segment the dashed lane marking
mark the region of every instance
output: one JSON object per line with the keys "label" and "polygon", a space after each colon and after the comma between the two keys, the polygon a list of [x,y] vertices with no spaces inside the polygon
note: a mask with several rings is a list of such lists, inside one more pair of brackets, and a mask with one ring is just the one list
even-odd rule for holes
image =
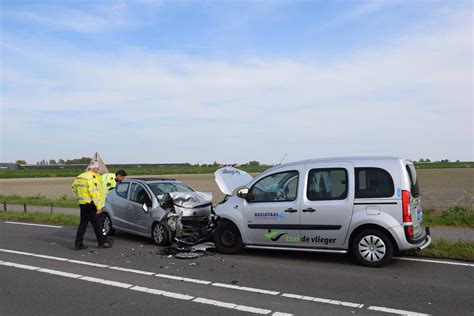
{"label": "dashed lane marking", "polygon": [[[191,301],[193,302],[224,308],[237,310],[249,313],[267,315],[271,313],[271,310],[225,302],[198,297],[194,297],[189,295],[178,293],[143,287],[125,283],[93,277],[70,273],[58,270],[54,270],[11,262],[0,261],[0,266],[4,266],[51,274],[59,276],[66,277],[99,284],[137,291],[150,294],[158,295],[175,299]],[[287,315],[291,316],[293,314],[284,314],[279,312],[275,312],[274,315]]]}
{"label": "dashed lane marking", "polygon": [[424,259],[413,258],[403,257],[394,257],[394,259],[409,261],[421,262],[428,263],[444,264],[449,265],[463,266],[470,267],[474,267],[474,264],[467,263],[461,262],[446,261],[442,260]]}
{"label": "dashed lane marking", "polygon": [[48,225],[42,224],[25,223],[19,222],[15,222],[7,221],[3,223],[10,224],[18,225],[33,226],[43,227],[52,228],[63,228],[63,226]]}

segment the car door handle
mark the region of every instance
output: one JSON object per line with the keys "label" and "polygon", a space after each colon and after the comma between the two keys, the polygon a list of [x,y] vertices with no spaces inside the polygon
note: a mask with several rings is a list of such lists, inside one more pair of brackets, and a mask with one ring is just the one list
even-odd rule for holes
{"label": "car door handle", "polygon": [[316,210],[312,208],[309,208],[301,210],[304,212],[308,212],[312,213],[316,211]]}
{"label": "car door handle", "polygon": [[285,209],[285,212],[289,213],[293,213],[297,212],[297,210],[292,208],[287,208],[289,209]]}

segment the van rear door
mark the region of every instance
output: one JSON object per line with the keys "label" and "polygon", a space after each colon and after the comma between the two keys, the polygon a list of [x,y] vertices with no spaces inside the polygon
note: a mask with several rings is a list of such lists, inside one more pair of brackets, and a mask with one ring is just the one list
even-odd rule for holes
{"label": "van rear door", "polygon": [[405,166],[406,171],[408,175],[410,186],[410,198],[408,206],[412,221],[413,225],[413,238],[417,238],[419,236],[424,233],[422,222],[422,218],[421,195],[419,185],[419,181],[414,164],[410,161],[406,161]]}

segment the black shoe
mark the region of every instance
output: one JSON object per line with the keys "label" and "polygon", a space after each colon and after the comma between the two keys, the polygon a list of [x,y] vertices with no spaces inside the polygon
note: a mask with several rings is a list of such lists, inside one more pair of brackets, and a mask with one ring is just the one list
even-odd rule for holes
{"label": "black shoe", "polygon": [[105,243],[99,244],[98,248],[110,248],[113,246],[109,243],[107,242],[103,242]]}
{"label": "black shoe", "polygon": [[79,245],[76,245],[74,249],[74,250],[78,251],[79,250],[83,250],[89,248],[83,244]]}

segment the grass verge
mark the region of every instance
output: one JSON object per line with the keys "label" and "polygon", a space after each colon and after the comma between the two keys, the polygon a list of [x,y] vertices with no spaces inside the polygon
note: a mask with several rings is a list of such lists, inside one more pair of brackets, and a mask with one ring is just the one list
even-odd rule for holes
{"label": "grass verge", "polygon": [[26,213],[18,212],[9,211],[5,212],[0,212],[0,220],[19,221],[23,222],[38,223],[60,225],[79,225],[79,216],[75,215],[61,214],[59,213],[53,214],[38,212],[32,212]]}
{"label": "grass verge", "polygon": [[429,247],[417,252],[410,252],[407,254],[422,257],[441,258],[450,259],[456,259],[461,260],[474,261],[474,243],[467,241],[454,241],[443,239],[438,239],[433,241]]}
{"label": "grass verge", "polygon": [[77,199],[66,196],[65,195],[60,198],[56,199],[51,199],[46,197],[42,195],[27,197],[15,195],[0,195],[0,203],[4,203],[2,202],[5,201],[9,204],[17,204],[21,205],[24,204],[36,206],[49,206],[53,203],[53,207],[66,207],[77,208],[78,204]]}
{"label": "grass verge", "polygon": [[474,210],[455,206],[443,211],[439,211],[432,209],[423,212],[423,224],[426,226],[450,226],[461,227],[474,228]]}

